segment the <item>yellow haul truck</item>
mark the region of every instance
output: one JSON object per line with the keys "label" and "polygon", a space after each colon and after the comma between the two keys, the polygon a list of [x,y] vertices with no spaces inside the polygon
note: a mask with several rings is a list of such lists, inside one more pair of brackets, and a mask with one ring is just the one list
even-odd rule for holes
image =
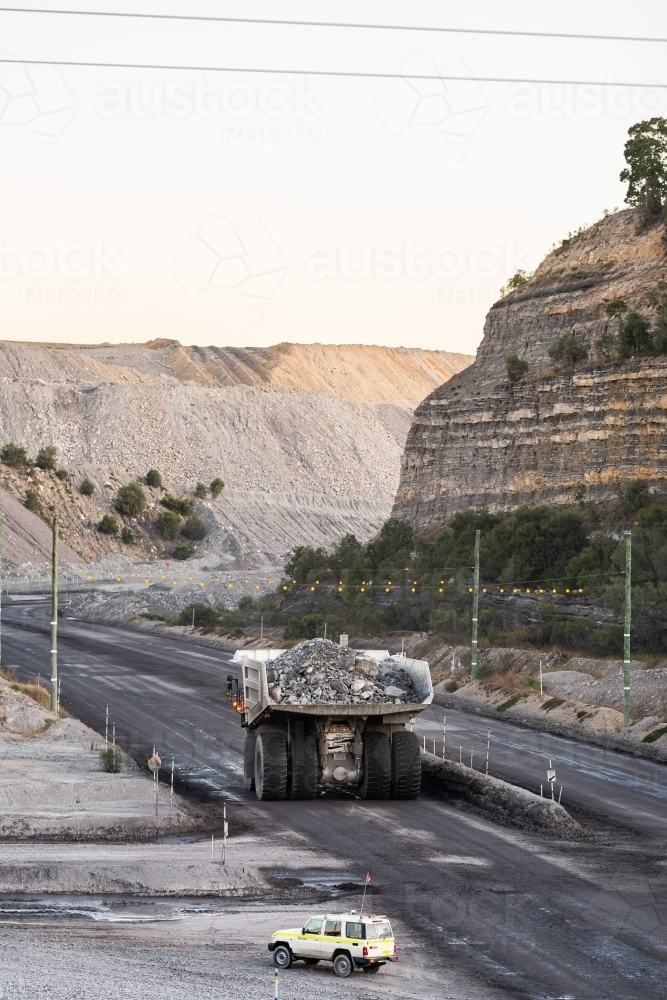
{"label": "yellow haul truck", "polygon": [[[252,650],[237,656],[242,663],[246,735],[244,755],[244,783],[246,790],[254,789],[259,800],[312,799],[320,792],[338,789],[354,793],[365,799],[415,799],[421,788],[421,761],[417,736],[406,728],[412,718],[432,702],[433,692],[428,662],[400,656],[386,657],[382,661],[408,673],[419,701],[396,703],[396,699],[358,704],[323,703],[287,704],[272,700],[267,681],[267,664],[284,650]],[[262,656],[262,660],[251,658],[254,653]],[[359,658],[368,657],[368,653],[359,652]]]}

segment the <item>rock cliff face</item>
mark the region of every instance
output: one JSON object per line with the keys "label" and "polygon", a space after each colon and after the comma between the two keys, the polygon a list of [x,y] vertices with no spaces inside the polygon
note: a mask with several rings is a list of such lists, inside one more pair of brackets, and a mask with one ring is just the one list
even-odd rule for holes
{"label": "rock cliff face", "polygon": [[[602,499],[616,494],[619,484],[640,476],[656,481],[667,479],[667,356],[601,364],[594,361],[593,343],[611,321],[604,308],[614,297],[651,316],[650,294],[658,281],[667,279],[667,250],[663,225],[643,228],[636,209],[612,214],[550,253],[527,283],[495,304],[488,314],[482,343],[474,364],[431,393],[417,408],[406,444],[393,515],[409,519],[419,531],[440,524],[460,509],[486,506],[492,510],[509,510],[521,504],[572,503],[577,486],[585,484],[587,498]],[[555,367],[547,351],[562,333],[574,332],[589,348],[589,358],[575,369]],[[529,363],[529,373],[512,388],[505,373],[505,357],[515,352]]]}

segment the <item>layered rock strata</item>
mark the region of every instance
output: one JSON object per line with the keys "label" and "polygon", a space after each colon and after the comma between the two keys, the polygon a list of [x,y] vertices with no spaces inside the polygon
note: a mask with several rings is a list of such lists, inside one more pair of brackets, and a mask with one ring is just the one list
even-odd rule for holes
{"label": "layered rock strata", "polygon": [[[651,318],[654,307],[650,301],[659,281],[667,279],[667,254],[663,224],[643,227],[637,210],[627,210],[607,217],[550,253],[527,283],[495,304],[487,316],[483,340],[474,364],[431,393],[416,410],[403,455],[401,477],[393,514],[407,519],[420,531],[439,525],[460,509],[486,507],[495,511],[512,509],[522,504],[572,503],[576,489],[584,484],[588,500],[614,497],[622,483],[644,476],[658,485],[667,478],[667,355],[602,364],[595,361],[594,342],[607,327],[617,328],[604,307],[617,297]],[[589,350],[588,358],[574,368],[554,365],[547,351],[562,334],[574,332]],[[529,362],[529,373],[513,387],[508,381],[504,360],[512,352]]]}

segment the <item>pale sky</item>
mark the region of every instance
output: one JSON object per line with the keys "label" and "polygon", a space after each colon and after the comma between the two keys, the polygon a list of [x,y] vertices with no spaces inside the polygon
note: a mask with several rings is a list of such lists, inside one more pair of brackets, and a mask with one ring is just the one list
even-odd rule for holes
{"label": "pale sky", "polygon": [[[627,128],[638,120],[667,113],[667,88],[604,88],[317,78],[299,70],[323,69],[616,82],[667,83],[666,44],[500,37],[439,33],[149,21],[0,12],[2,57],[25,59],[25,66],[0,65],[0,303],[3,338],[82,343],[176,338],[185,344],[264,346],[283,341],[400,345],[474,353],[481,338],[485,314],[505,280],[519,267],[533,270],[554,242],[624,202],[624,188],[618,180]],[[133,2],[75,3],[78,8],[615,34],[667,36],[667,10],[662,2],[592,1],[551,5],[517,2],[337,2]],[[287,69],[287,74],[31,67],[29,58]]]}

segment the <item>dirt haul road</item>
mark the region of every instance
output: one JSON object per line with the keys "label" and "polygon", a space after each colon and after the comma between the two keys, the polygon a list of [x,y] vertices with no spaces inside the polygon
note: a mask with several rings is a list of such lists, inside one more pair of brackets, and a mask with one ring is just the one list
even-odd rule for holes
{"label": "dirt haul road", "polygon": [[[99,727],[107,700],[122,744],[143,757],[155,740],[164,759],[175,755],[180,777],[192,787],[230,800],[230,818],[246,831],[284,831],[319,849],[331,864],[339,863],[341,883],[372,871],[373,907],[396,916],[424,948],[421,958],[469,982],[469,998],[501,997],[656,998],[663,997],[667,936],[663,905],[667,886],[666,817],[657,806],[667,790],[667,769],[597,748],[549,737],[550,745],[577,762],[567,786],[570,805],[595,785],[603,819],[589,839],[563,844],[497,825],[453,803],[424,795],[416,802],[363,802],[349,798],[296,802],[259,803],[241,790],[243,730],[225,698],[228,657],[210,649],[120,630],[63,620],[59,640],[64,705],[91,726]],[[6,608],[3,626],[3,660],[25,678],[48,665],[47,609],[42,607]],[[535,786],[535,733],[504,723],[496,725],[505,734],[504,759],[530,788]],[[277,897],[303,889],[304,897],[322,874],[314,869],[273,874]],[[443,979],[441,989],[424,988],[425,1000],[455,995]],[[604,780],[619,767],[623,778],[617,782]],[[435,733],[437,709],[429,717]],[[479,730],[485,729],[485,720],[474,720]]]}

